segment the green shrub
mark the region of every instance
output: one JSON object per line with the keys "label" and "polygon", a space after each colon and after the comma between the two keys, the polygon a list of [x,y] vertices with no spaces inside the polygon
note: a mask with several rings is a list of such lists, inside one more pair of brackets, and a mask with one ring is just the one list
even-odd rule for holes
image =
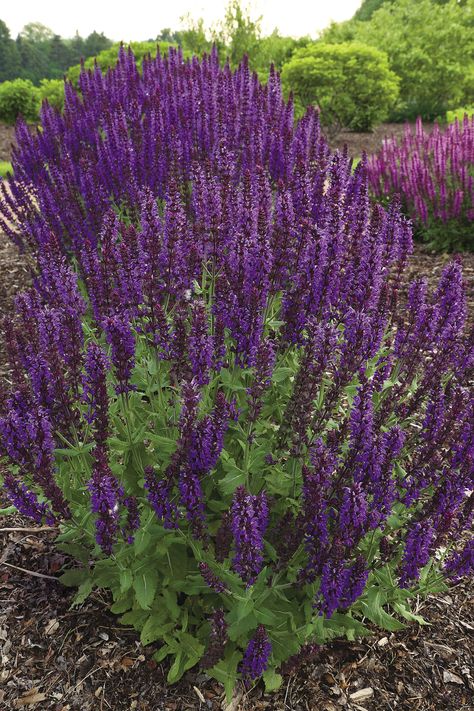
{"label": "green shrub", "polygon": [[446,112],[446,123],[451,124],[449,123],[454,123],[456,119],[460,122],[462,122],[466,114],[469,117],[474,115],[474,105],[469,107],[464,107],[452,110]]}
{"label": "green shrub", "polygon": [[474,34],[472,24],[472,0],[468,3],[447,2],[435,3],[430,0],[394,0],[385,3],[374,12],[368,21],[360,22],[353,20],[338,24],[334,23],[322,34],[322,43],[339,43],[343,41],[357,41],[377,48],[387,53],[390,68],[400,79],[399,101],[391,115],[392,120],[416,119],[419,115],[428,121],[444,114],[451,107],[471,103],[474,92]]}
{"label": "green shrub", "polygon": [[61,111],[64,106],[64,84],[63,80],[57,79],[43,79],[40,83],[40,94],[42,100],[47,100],[51,106]]}
{"label": "green shrub", "polygon": [[12,164],[6,161],[0,161],[0,178],[8,177],[7,176],[7,175],[12,173]]}
{"label": "green shrub", "polygon": [[283,66],[282,79],[286,88],[293,91],[297,103],[304,107],[311,104],[317,105],[320,111],[322,124],[331,130],[336,131],[344,127],[365,131],[386,118],[398,95],[398,77],[389,69],[387,57],[383,52],[359,43],[349,43],[333,44],[316,43],[300,49],[296,51],[289,62]]}
{"label": "green shrub", "polygon": [[[85,69],[93,69],[96,63],[103,72],[116,64],[121,43],[116,43],[110,48],[101,52],[95,57],[89,57],[84,63]],[[166,52],[172,44],[164,42],[147,41],[149,42],[132,42],[128,45],[133,51],[137,65],[140,67],[144,57],[149,54],[155,56],[158,46],[161,53]],[[77,84],[82,66],[79,64],[70,68],[67,73],[67,77],[74,83]]]}
{"label": "green shrub", "polygon": [[40,102],[40,93],[38,88],[33,85],[31,81],[23,79],[17,79],[13,81],[6,81],[0,84],[0,120],[8,124],[13,124],[20,115],[27,121],[37,121]]}

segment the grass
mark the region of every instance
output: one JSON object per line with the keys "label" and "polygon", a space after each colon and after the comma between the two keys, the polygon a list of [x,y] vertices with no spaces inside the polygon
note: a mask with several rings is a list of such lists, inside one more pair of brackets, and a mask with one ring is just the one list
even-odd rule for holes
{"label": "grass", "polygon": [[0,177],[6,177],[7,173],[12,173],[12,166],[10,162],[4,161],[0,161]]}

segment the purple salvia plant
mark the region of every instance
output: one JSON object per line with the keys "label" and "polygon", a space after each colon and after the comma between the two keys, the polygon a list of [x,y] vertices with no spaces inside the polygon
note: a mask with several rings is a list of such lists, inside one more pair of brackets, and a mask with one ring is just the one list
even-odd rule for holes
{"label": "purple salvia plant", "polygon": [[[18,123],[13,179],[0,185],[0,220],[10,238],[30,252],[36,265],[33,288],[16,299],[15,313],[5,329],[12,376],[0,410],[1,451],[13,467],[5,479],[6,496],[35,521],[63,520],[68,534],[91,538],[91,508],[97,541],[110,564],[143,566],[163,615],[163,628],[201,637],[210,617],[214,659],[238,660],[244,636],[235,630],[236,600],[258,596],[252,628],[265,619],[246,649],[240,670],[247,684],[272,664],[280,667],[288,640],[288,655],[309,642],[307,610],[321,613],[321,635],[337,610],[342,615],[367,592],[381,566],[390,566],[408,595],[429,558],[471,527],[474,514],[474,402],[469,388],[474,366],[474,331],[466,332],[467,308],[460,260],[447,265],[434,292],[423,279],[407,287],[404,271],[413,248],[404,195],[387,208],[368,199],[373,162],[364,158],[355,170],[346,151],[331,153],[320,131],[317,114],[312,108],[295,124],[292,101],[285,102],[274,69],[264,87],[245,61],[235,70],[219,65],[217,53],[186,61],[178,50],[144,59],[140,73],[131,52],[121,49],[116,67],[103,75],[99,68],[80,74],[80,96],[66,83],[63,115],[44,105],[39,133]],[[461,219],[469,193],[450,195],[454,163],[466,188],[473,185],[463,161],[471,150],[464,123],[445,139],[453,149],[446,158],[444,138],[433,149],[442,171],[432,181],[425,163],[407,173],[411,191],[424,191],[417,204],[430,222],[440,199],[446,215]],[[471,543],[449,557],[444,573],[454,580],[472,570]],[[140,580],[124,592],[128,577],[110,575],[114,598],[137,608]],[[272,623],[274,593],[293,616],[298,632],[285,639],[281,623]],[[405,152],[419,151],[423,138],[420,130]]]}

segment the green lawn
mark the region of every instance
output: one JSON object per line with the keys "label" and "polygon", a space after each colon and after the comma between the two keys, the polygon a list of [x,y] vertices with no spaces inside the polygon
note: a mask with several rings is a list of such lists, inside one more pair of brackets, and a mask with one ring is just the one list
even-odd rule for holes
{"label": "green lawn", "polygon": [[5,177],[8,172],[11,173],[12,171],[12,166],[10,162],[4,161],[0,161],[0,177]]}

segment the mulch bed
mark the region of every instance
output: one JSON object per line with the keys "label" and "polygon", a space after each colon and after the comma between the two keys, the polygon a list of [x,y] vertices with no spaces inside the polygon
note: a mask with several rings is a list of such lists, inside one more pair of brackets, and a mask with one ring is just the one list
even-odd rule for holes
{"label": "mulch bed", "polygon": [[[395,635],[374,630],[374,636],[356,643],[337,641],[324,648],[316,659],[293,675],[286,676],[281,690],[274,696],[266,695],[260,685],[247,694],[238,693],[231,704],[227,705],[218,684],[201,673],[192,670],[175,686],[166,686],[167,664],[152,661],[157,644],[142,648],[133,629],[121,627],[116,617],[107,611],[108,597],[107,593],[94,593],[80,608],[70,608],[74,593],[53,580],[34,577],[27,570],[55,577],[64,562],[64,557],[54,550],[54,530],[0,532],[3,544],[0,572],[0,648],[2,660],[0,675],[0,709],[36,708],[54,711],[129,711],[183,711],[187,709],[246,711],[265,709],[299,711],[382,710],[425,711],[466,711],[474,709],[474,667],[472,653],[474,637],[474,593],[472,585],[465,583],[451,588],[448,593],[419,602],[417,612],[424,616],[429,626],[411,625]],[[28,521],[17,516],[4,520],[4,527],[29,526]]]}
{"label": "mulch bed", "polygon": [[14,143],[14,127],[10,126],[0,123],[0,161],[10,161],[11,153],[11,148]]}
{"label": "mulch bed", "polygon": [[[375,127],[372,131],[363,133],[346,130],[338,133],[336,137],[330,140],[331,147],[334,149],[342,149],[346,144],[349,154],[355,157],[360,157],[364,152],[368,155],[376,152],[380,149],[384,137],[400,139],[403,135],[405,131],[405,123],[386,123]],[[430,132],[435,124],[428,122],[423,122],[423,126],[426,131]],[[415,124],[411,122],[412,131],[415,128]]]}
{"label": "mulch bed", "polygon": [[[299,711],[474,711],[474,587],[471,581],[451,587],[449,592],[419,602],[417,612],[425,617],[428,626],[411,625],[394,635],[374,629],[373,637],[353,643],[338,640],[324,648],[316,659],[295,674],[286,676],[281,690],[272,696],[266,695],[260,684],[248,693],[239,692],[230,705],[226,704],[220,686],[198,671],[190,670],[178,684],[170,687],[166,685],[167,664],[151,660],[158,646],[141,647],[135,630],[118,625],[118,619],[107,610],[109,599],[107,593],[96,592],[78,608],[70,608],[74,592],[52,579],[33,575],[56,577],[66,560],[54,547],[55,530],[31,529],[31,521],[16,515],[0,520],[0,710],[29,709],[60,711],[171,711],[198,710],[257,711],[261,709]],[[3,237],[0,241],[0,311],[7,316],[11,309],[14,295],[30,281],[25,259]],[[418,246],[411,261],[410,276],[424,274],[433,286],[450,256],[430,253]],[[377,148],[387,128],[378,130],[378,145],[371,145],[374,134],[350,134],[349,148],[354,155]],[[474,258],[474,254],[462,256],[471,318],[474,313]],[[8,154],[2,153],[8,131],[0,126],[0,160],[8,160]],[[4,361],[0,356],[0,379],[7,377]],[[16,527],[30,530],[7,531]]]}

